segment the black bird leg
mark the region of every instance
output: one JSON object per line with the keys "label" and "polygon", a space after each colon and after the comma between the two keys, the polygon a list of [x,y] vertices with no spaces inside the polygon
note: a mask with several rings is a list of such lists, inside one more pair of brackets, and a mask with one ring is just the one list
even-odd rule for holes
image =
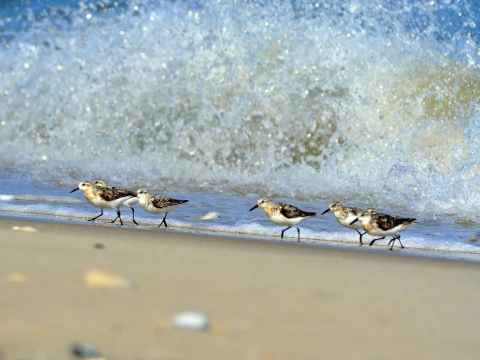
{"label": "black bird leg", "polygon": [[398,240],[401,246],[401,248],[404,248],[403,244],[401,243],[400,238],[401,236],[398,234],[396,234],[390,241],[388,244],[389,246],[391,242],[392,244],[392,245],[390,249],[391,251],[393,248],[394,244],[396,240]]}
{"label": "black bird leg", "polygon": [[401,246],[401,248],[405,248],[404,247],[401,241],[400,240],[400,235],[398,235],[398,238],[397,238]]}
{"label": "black bird leg", "polygon": [[94,222],[95,220],[96,219],[101,216],[103,215],[103,209],[101,209],[101,214],[91,219],[86,220],[89,221],[90,221]]}
{"label": "black bird leg", "polygon": [[168,212],[167,212],[164,217],[162,221],[159,226],[160,228],[163,223],[164,223],[166,228],[168,227],[166,222],[166,218],[168,214]]}
{"label": "black bird leg", "polygon": [[393,247],[396,240],[396,239],[395,235],[389,242],[387,246],[390,246],[388,245],[392,244],[392,247],[391,245],[390,250],[393,250]]}
{"label": "black bird leg", "polygon": [[372,246],[375,241],[380,240],[385,238],[385,236],[383,236],[383,237],[375,239],[374,239],[370,242],[369,246]]}
{"label": "black bird leg", "polygon": [[283,240],[284,232],[292,227],[290,226],[288,227],[282,231],[281,235],[281,239]]}
{"label": "black bird leg", "polygon": [[367,234],[366,233],[365,231],[363,234],[357,229],[355,229],[360,236],[359,240],[360,242],[360,246],[364,245],[363,244],[362,239],[363,235]]}
{"label": "black bird leg", "polygon": [[134,214],[134,208],[132,207],[130,207],[132,211],[132,219],[135,224],[137,225],[139,224],[135,221]]}
{"label": "black bird leg", "polygon": [[120,210],[117,210],[117,217],[112,221],[109,223],[113,223],[117,220],[115,219],[119,219],[120,220],[120,224],[123,225],[123,224],[122,220],[120,216],[121,214],[120,215]]}

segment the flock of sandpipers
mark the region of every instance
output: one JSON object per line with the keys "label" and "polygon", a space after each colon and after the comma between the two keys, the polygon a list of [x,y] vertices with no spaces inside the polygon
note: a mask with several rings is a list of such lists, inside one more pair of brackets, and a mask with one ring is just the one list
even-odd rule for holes
{"label": "flock of sandpipers", "polygon": [[[131,208],[133,222],[137,225],[133,206],[138,202],[143,209],[152,214],[165,214],[159,227],[163,224],[168,227],[166,220],[167,214],[189,200],[179,200],[156,194],[151,194],[145,189],[140,189],[135,192],[126,188],[110,186],[102,179],[97,179],[92,182],[82,181],[71,193],[81,189],[89,203],[101,209],[101,214],[87,221],[93,221],[103,215],[103,208],[110,208],[116,210],[117,216],[111,223],[119,219],[121,226],[123,224],[119,207],[126,206]],[[358,231],[360,245],[364,245],[361,238],[366,234],[379,237],[372,240],[369,245],[388,236],[392,236],[388,244],[391,251],[397,239],[402,249],[404,247],[400,240],[400,233],[413,224],[417,223],[415,218],[403,218],[398,216],[379,213],[373,209],[362,210],[355,207],[344,207],[339,201],[333,201],[321,215],[331,211],[335,214],[337,220],[342,226]],[[274,223],[281,226],[288,226],[280,232],[283,240],[284,232],[292,227],[297,228],[298,238],[300,243],[300,230],[297,226],[307,219],[317,214],[313,212],[306,212],[292,205],[278,202],[273,202],[266,198],[260,198],[250,211],[259,207],[263,209],[270,220]]]}

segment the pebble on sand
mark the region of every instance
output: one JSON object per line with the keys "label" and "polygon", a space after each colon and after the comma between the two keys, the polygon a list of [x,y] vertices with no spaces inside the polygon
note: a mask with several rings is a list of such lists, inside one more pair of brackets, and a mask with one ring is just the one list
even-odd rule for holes
{"label": "pebble on sand", "polygon": [[99,350],[93,345],[85,343],[75,343],[71,346],[71,350],[70,348],[72,354],[79,358],[95,360],[105,360],[101,355]]}
{"label": "pebble on sand", "polygon": [[84,278],[85,285],[89,288],[117,289],[122,289],[133,288],[134,284],[131,279],[117,273],[109,271],[94,269],[95,270],[90,270],[85,273]]}
{"label": "pebble on sand", "polygon": [[172,317],[171,322],[171,326],[179,329],[195,331],[207,331],[210,327],[210,321],[209,317],[205,314],[201,312],[197,311],[185,311],[187,312],[180,313]]}
{"label": "pebble on sand", "polygon": [[32,227],[26,226],[22,227],[16,226],[12,228],[13,230],[25,232],[38,232],[38,230]]}

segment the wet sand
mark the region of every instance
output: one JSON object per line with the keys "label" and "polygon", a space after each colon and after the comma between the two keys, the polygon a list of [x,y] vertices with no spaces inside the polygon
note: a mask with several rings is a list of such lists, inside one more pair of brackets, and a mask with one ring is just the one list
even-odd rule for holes
{"label": "wet sand", "polygon": [[[480,333],[480,264],[398,256],[387,251],[383,254],[325,249],[278,242],[266,242],[182,232],[175,229],[140,230],[115,225],[104,226],[89,223],[82,225],[28,221],[15,219],[0,219],[0,359],[70,359],[70,345],[78,341],[98,346],[104,359],[261,359],[478,359],[480,355],[478,337]],[[136,285],[115,289],[89,288],[84,280],[85,272],[94,269],[111,271],[131,279]],[[170,325],[171,316],[187,310],[199,310],[208,315],[212,324],[209,331],[199,332],[176,329]],[[31,226],[37,229],[36,233],[11,230],[15,226]]]}

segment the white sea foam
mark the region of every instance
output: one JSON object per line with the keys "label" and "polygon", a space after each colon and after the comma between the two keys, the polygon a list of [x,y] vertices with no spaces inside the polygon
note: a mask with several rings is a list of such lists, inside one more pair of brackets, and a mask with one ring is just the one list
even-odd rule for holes
{"label": "white sea foam", "polygon": [[[461,11],[465,25],[447,26],[431,5],[402,1],[377,4],[365,0],[347,10],[342,1],[319,2],[318,8],[307,1],[258,3],[226,1],[218,2],[146,1],[89,3],[39,11],[34,17],[10,16],[18,27],[0,50],[0,131],[0,140],[6,151],[0,152],[0,167],[59,187],[100,176],[118,185],[176,191],[266,195],[307,201],[336,199],[383,207],[391,210],[475,220],[480,213],[479,114],[478,30],[467,24],[477,19],[478,3],[470,1],[464,10],[454,3],[437,5],[449,14]],[[218,212],[231,211],[224,205]]]}

